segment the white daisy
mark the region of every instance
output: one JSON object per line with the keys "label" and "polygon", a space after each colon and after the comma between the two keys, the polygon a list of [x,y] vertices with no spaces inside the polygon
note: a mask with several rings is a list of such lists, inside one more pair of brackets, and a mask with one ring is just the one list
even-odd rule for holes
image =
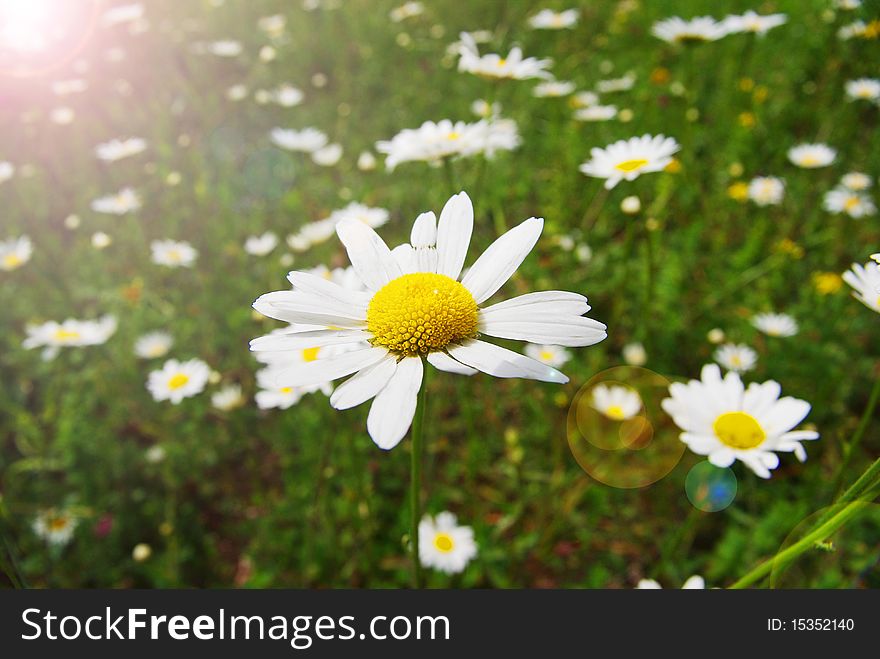
{"label": "white daisy", "polygon": [[407,19],[421,15],[424,11],[424,7],[423,3],[415,1],[410,1],[391,10],[389,16],[392,21],[397,23]]}
{"label": "white daisy", "polygon": [[10,238],[0,242],[0,270],[7,271],[12,271],[26,264],[31,258],[33,251],[32,242],[28,236],[21,236],[17,238]]}
{"label": "white daisy", "polygon": [[853,289],[853,296],[874,311],[880,313],[880,268],[877,263],[869,262],[863,265],[853,263],[850,270],[846,271],[842,276],[843,280]]}
{"label": "white daisy", "polygon": [[864,191],[871,187],[872,183],[871,177],[866,174],[859,172],[851,172],[844,175],[841,179],[841,185],[844,187],[854,191]]}
{"label": "white daisy", "polygon": [[760,331],[769,336],[776,337],[790,337],[796,335],[799,330],[798,324],[794,318],[787,314],[773,313],[762,313],[754,316],[751,320],[752,325]]}
{"label": "white daisy", "polygon": [[785,185],[782,179],[775,177],[756,177],[749,182],[748,189],[748,198],[759,206],[778,205],[782,202],[785,190]]}
{"label": "white daisy", "polygon": [[258,236],[250,236],[245,240],[244,247],[245,252],[251,255],[258,256],[265,256],[275,249],[278,243],[278,236],[272,232],[266,232]]}
{"label": "white daisy", "polygon": [[311,153],[312,161],[321,166],[328,167],[336,165],[343,155],[343,147],[337,143],[332,143]]}
{"label": "white daisy", "polygon": [[173,345],[173,338],[169,333],[161,331],[155,331],[143,335],[138,338],[134,345],[134,352],[137,357],[144,359],[151,359],[165,356]]}
{"label": "white daisy", "polygon": [[857,20],[850,24],[845,25],[840,28],[837,33],[838,38],[842,40],[847,40],[858,37],[862,37],[866,34],[868,26],[863,20]]}
{"label": "white daisy", "polygon": [[289,235],[286,240],[289,247],[293,250],[299,252],[304,252],[314,245],[321,244],[330,238],[335,233],[335,220],[328,218],[314,222],[310,222],[304,225],[294,234]]}
{"label": "white daisy", "polygon": [[614,119],[618,113],[618,108],[614,105],[593,105],[576,110],[574,116],[575,120],[587,122],[606,121]]}
{"label": "white daisy", "polygon": [[362,151],[359,155],[357,161],[357,168],[361,171],[371,171],[375,169],[377,165],[377,160],[371,151]]}
{"label": "white daisy", "polygon": [[622,356],[626,364],[633,366],[643,366],[647,361],[647,353],[642,343],[636,342],[625,345],[622,350]]}
{"label": "white daisy", "polygon": [[197,258],[198,254],[197,250],[189,243],[185,241],[176,241],[170,240],[155,240],[151,242],[151,257],[154,264],[170,267],[191,267]]}
{"label": "white daisy", "polygon": [[622,385],[608,385],[599,383],[592,388],[591,406],[609,419],[620,421],[631,419],[637,415],[644,405],[638,393],[630,387]]}
{"label": "white daisy", "polygon": [[284,83],[270,91],[268,99],[280,106],[287,108],[299,105],[304,100],[304,95],[302,91],[296,87],[288,83]]}
{"label": "white daisy", "polygon": [[140,209],[142,204],[139,194],[132,187],[125,187],[115,194],[101,197],[92,201],[90,207],[94,212],[117,215],[123,215]]}
{"label": "white daisy", "polygon": [[834,7],[843,10],[854,10],[860,8],[862,5],[862,0],[833,0]]}
{"label": "white daisy", "polygon": [[225,95],[228,100],[235,101],[240,101],[246,98],[248,93],[248,89],[246,85],[242,84],[237,84],[226,88]]}
{"label": "white daisy", "polygon": [[461,573],[472,559],[476,557],[478,550],[472,528],[458,525],[456,516],[449,512],[441,512],[435,518],[425,514],[418,526],[419,542],[419,559],[421,564],[447,574]]}
{"label": "white daisy", "polygon": [[100,144],[95,148],[95,153],[98,159],[108,162],[113,162],[143,152],[147,147],[146,141],[141,138],[133,137],[126,139],[114,139],[108,142]]}
{"label": "white daisy", "polygon": [[[290,363],[308,363],[314,361],[317,357],[321,348],[308,348],[299,352],[299,357],[291,362],[283,359],[283,355],[278,352],[278,359],[256,373],[257,384],[259,389],[255,395],[255,400],[259,409],[288,409],[299,402],[303,395],[320,392],[329,397],[332,392],[332,384],[328,381],[322,382],[303,387],[278,386],[276,381],[281,372]],[[276,333],[276,337],[282,335],[284,331]]]}
{"label": "white daisy", "polygon": [[591,149],[591,160],[579,166],[580,171],[589,176],[606,179],[604,186],[607,190],[614,187],[622,180],[632,181],[643,173],[661,171],[673,161],[672,157],[680,148],[676,140],[662,135],[652,136],[647,134],[640,137],[634,137],[627,140],[620,140],[602,149],[595,147]]}
{"label": "white daisy", "polygon": [[391,251],[375,231],[362,222],[342,221],[336,229],[367,291],[351,291],[309,273],[293,272],[288,277],[297,290],[269,293],[258,298],[253,307],[267,316],[297,324],[320,325],[323,329],[255,339],[251,345],[254,350],[298,350],[304,347],[369,342],[366,346],[339,355],[287,367],[278,377],[277,386],[303,386],[356,374],[335,390],[330,403],[337,409],[348,409],[374,398],[366,427],[379,448],[391,449],[404,437],[412,421],[423,373],[423,358],[440,370],[470,374],[478,370],[502,378],[521,377],[559,383],[568,381],[562,373],[542,363],[478,339],[478,335],[566,346],[588,346],[606,338],[605,325],[582,315],[591,309],[582,295],[564,292],[531,293],[481,309],[481,305],[502,287],[535,245],[544,225],[542,219],[532,217],[494,241],[459,282],[473,227],[473,207],[466,193],[451,197],[437,221],[432,212],[422,213],[414,223],[410,242]]}
{"label": "white daisy", "polygon": [[545,97],[560,97],[568,95],[575,91],[576,86],[573,82],[567,81],[559,81],[553,80],[540,83],[533,89],[533,96],[540,98]]}
{"label": "white daisy", "polygon": [[836,188],[826,193],[823,200],[823,206],[825,210],[834,214],[839,214],[844,213],[856,219],[875,214],[877,209],[870,197],[862,193],[843,188]]}
{"label": "white daisy", "polygon": [[[705,589],[705,581],[700,575],[693,575],[686,580],[682,586],[682,589]],[[643,579],[638,582],[636,589],[662,589],[662,586],[656,580],[650,579]]]}
{"label": "white daisy", "polygon": [[525,347],[524,351],[527,356],[531,358],[558,369],[571,359],[571,353],[564,348],[554,345],[541,345],[529,343]]}
{"label": "white daisy", "polygon": [[713,359],[727,370],[742,373],[752,370],[757,363],[757,353],[751,348],[742,344],[732,344],[728,343],[719,347],[715,352]]}
{"label": "white daisy", "polygon": [[740,460],[762,478],[770,478],[770,471],[778,466],[780,458],[773,452],[793,452],[801,462],[805,461],[806,453],[800,441],[819,439],[818,433],[810,430],[792,431],[810,412],[810,403],[790,397],[779,398],[782,389],[777,382],[752,383],[746,389],[737,373],[730,372],[722,379],[719,367],[713,363],[703,367],[700,380],[671,384],[669,388],[670,397],[662,401],[662,407],[683,431],[679,437],[695,454],[708,456],[709,462],[718,467],[728,467],[736,460]]}
{"label": "white daisy", "polygon": [[328,144],[328,136],[321,131],[315,128],[308,127],[301,130],[275,128],[270,131],[270,139],[275,145],[288,150],[312,153],[324,147]]}
{"label": "white daisy", "polygon": [[513,47],[505,58],[498,54],[490,54],[480,55],[476,42],[471,34],[464,32],[460,34],[461,41],[458,50],[460,56],[458,70],[490,78],[515,79],[519,80],[537,78],[552,79],[552,74],[547,70],[553,63],[552,59],[538,59],[533,57],[523,58],[522,50],[518,47]]}
{"label": "white daisy", "polygon": [[789,149],[787,156],[792,163],[803,168],[818,168],[830,165],[836,159],[836,151],[827,145],[823,144],[807,144],[805,143]]}
{"label": "white daisy", "polygon": [[147,388],[156,402],[167,400],[176,405],[184,399],[197,395],[203,391],[210,377],[210,369],[206,363],[198,359],[192,359],[182,362],[175,359],[170,359],[163,364],[162,368],[149,373],[147,384]]}
{"label": "white daisy", "polygon": [[854,80],[848,81],[845,86],[846,93],[851,99],[858,100],[863,100],[876,101],[880,100],[880,79],[872,78],[861,78]]}
{"label": "white daisy", "polygon": [[75,529],[78,524],[78,518],[66,510],[52,508],[41,512],[34,519],[32,529],[36,535],[50,544],[58,546],[66,545],[72,540]]}
{"label": "white daisy", "polygon": [[784,24],[787,22],[787,16],[783,14],[760,15],[750,10],[741,15],[729,15],[721,22],[728,33],[741,33],[748,32],[763,36],[771,29]]}
{"label": "white daisy", "polygon": [[114,316],[107,315],[95,320],[84,320],[68,319],[62,322],[51,321],[38,325],[30,324],[25,327],[27,336],[21,345],[26,349],[41,347],[56,349],[63,347],[78,347],[98,345],[105,343],[115,332],[117,328],[117,322]]}
{"label": "white daisy", "polygon": [[15,168],[13,164],[7,161],[0,161],[0,184],[12,178],[15,172]]}
{"label": "white daisy", "polygon": [[240,42],[233,40],[220,40],[209,43],[205,45],[206,51],[213,55],[220,57],[236,57],[242,53],[243,49],[242,45]]}
{"label": "white daisy", "polygon": [[599,97],[595,92],[589,91],[582,91],[575,94],[572,98],[573,104],[577,107],[590,107],[599,103]]}
{"label": "white daisy", "polygon": [[211,399],[212,406],[222,411],[230,411],[242,406],[245,402],[243,397],[241,384],[229,384],[212,394]]}
{"label": "white daisy", "polygon": [[686,20],[676,16],[656,22],[652,27],[651,31],[654,36],[671,43],[687,43],[711,41],[717,40],[727,35],[727,29],[725,25],[708,16],[704,16]]}
{"label": "white daisy", "polygon": [[275,38],[281,35],[285,31],[287,20],[286,16],[282,14],[275,14],[259,18],[257,22],[258,28],[264,32],[270,37]]}
{"label": "white daisy", "polygon": [[636,75],[630,73],[619,78],[602,80],[596,83],[596,91],[600,93],[612,93],[631,90],[634,85],[636,80]]}
{"label": "white daisy", "polygon": [[528,19],[529,26],[533,29],[540,29],[557,30],[574,27],[578,21],[580,11],[577,9],[570,9],[559,12],[556,12],[550,9],[543,9]]}
{"label": "white daisy", "polygon": [[352,220],[361,222],[373,228],[377,228],[383,226],[389,220],[389,214],[388,210],[378,207],[371,207],[361,203],[356,202],[352,202],[345,207],[332,212],[328,219],[332,220],[334,225],[347,220]]}

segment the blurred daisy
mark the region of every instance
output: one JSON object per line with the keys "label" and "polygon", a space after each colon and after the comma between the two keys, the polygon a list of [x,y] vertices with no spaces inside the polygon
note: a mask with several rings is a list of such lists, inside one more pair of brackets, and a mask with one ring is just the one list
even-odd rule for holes
{"label": "blurred daisy", "polygon": [[309,127],[301,130],[275,128],[270,131],[270,139],[275,145],[288,150],[312,153],[326,146],[328,142],[328,136],[318,129]]}
{"label": "blurred daisy", "polygon": [[641,208],[641,202],[638,196],[632,195],[624,198],[621,202],[620,207],[622,212],[629,215],[634,215],[640,212]]}
{"label": "blurred daisy", "polygon": [[288,409],[300,401],[304,392],[303,388],[285,387],[280,387],[275,384],[275,379],[277,375],[277,370],[267,368],[257,372],[257,384],[259,388],[255,395],[255,401],[259,409]]}
{"label": "blurred daisy", "polygon": [[719,366],[711,364],[703,367],[700,380],[671,384],[669,388],[670,397],[662,401],[662,407],[683,431],[679,437],[695,454],[708,456],[709,462],[718,467],[728,467],[736,460],[740,460],[761,478],[770,478],[770,471],[778,466],[780,458],[773,452],[793,452],[801,462],[806,461],[806,453],[800,442],[818,439],[818,433],[811,430],[792,431],[810,412],[810,403],[790,397],[780,398],[781,388],[777,382],[753,383],[746,389],[737,373],[730,372],[722,379]]}
{"label": "blurred daisy", "polygon": [[301,90],[285,82],[275,89],[270,91],[268,99],[280,106],[288,108],[299,105],[304,100],[304,95]]}
{"label": "blurred daisy", "polygon": [[281,14],[275,14],[259,18],[257,24],[259,29],[266,33],[268,37],[276,38],[282,35],[285,30],[287,20],[285,15]]}
{"label": "blurred daisy", "polygon": [[418,526],[419,542],[419,557],[421,564],[447,574],[460,573],[477,554],[478,549],[471,527],[458,525],[456,516],[449,512],[441,512],[435,518],[425,514]]}
{"label": "blurred daisy", "polygon": [[142,204],[139,194],[132,187],[125,187],[115,194],[109,195],[93,200],[90,205],[91,209],[95,212],[116,215],[122,215],[139,210]]}
{"label": "blurred daisy", "polygon": [[218,57],[236,57],[242,53],[243,49],[242,45],[240,42],[233,40],[221,40],[209,43],[205,47],[207,52]]}
{"label": "blurred daisy", "polygon": [[826,193],[823,200],[823,206],[825,210],[834,214],[839,214],[844,213],[856,219],[875,214],[877,209],[872,200],[867,195],[844,188],[836,188]]}
{"label": "blurred daisy", "polygon": [[854,100],[863,100],[876,101],[880,100],[880,79],[866,78],[859,79],[848,81],[845,86],[846,93],[848,97]]}
{"label": "blurred daisy", "polygon": [[248,91],[247,85],[237,84],[226,89],[226,98],[232,101],[240,101],[247,97]]}
{"label": "blurred daisy", "polygon": [[156,402],[167,400],[176,405],[184,399],[197,395],[203,391],[208,381],[210,374],[210,369],[206,363],[198,359],[193,359],[182,362],[175,359],[170,359],[164,363],[161,369],[153,371],[148,376],[147,387]]}
{"label": "blurred daisy", "polygon": [[170,267],[191,267],[197,258],[198,254],[197,250],[189,243],[185,241],[163,240],[155,240],[151,242],[151,257],[154,264]]}
{"label": "blurred daisy", "polygon": [[784,196],[785,188],[783,180],[776,177],[756,177],[749,182],[748,187],[748,198],[759,206],[778,205],[782,202]]}
{"label": "blurred daisy", "polygon": [[489,118],[499,115],[501,110],[501,106],[498,102],[490,103],[483,99],[478,99],[473,101],[470,107],[472,113],[481,118]]}
{"label": "blurred daisy", "polygon": [[867,24],[863,20],[858,20],[853,23],[842,26],[837,33],[838,38],[842,40],[849,40],[858,37],[864,37],[867,32],[868,28]]}
{"label": "blurred daisy", "polygon": [[597,384],[592,388],[591,406],[609,419],[617,421],[627,420],[635,417],[642,408],[642,401],[638,393],[629,386]]}
{"label": "blurred daisy", "polygon": [[92,247],[98,250],[102,250],[110,246],[113,241],[110,235],[104,232],[99,231],[92,234],[90,240]]}
{"label": "blurred daisy", "polygon": [[587,107],[581,108],[576,111],[574,115],[575,120],[588,122],[605,121],[612,120],[617,116],[618,112],[617,106],[613,105],[595,105]]}
{"label": "blurred daisy", "polygon": [[630,73],[619,78],[602,80],[596,83],[596,91],[600,93],[612,93],[631,90],[634,85],[636,80],[635,75]]}
{"label": "blurred daisy", "polygon": [[533,96],[538,97],[559,97],[566,96],[575,91],[576,87],[573,82],[565,81],[557,81],[553,80],[540,83],[533,88]]}
{"label": "blurred daisy", "polygon": [[561,367],[570,360],[571,356],[570,352],[564,348],[554,345],[541,345],[528,343],[525,347],[524,351],[527,356],[535,360],[556,368]]}
{"label": "blurred daisy", "polygon": [[511,79],[528,79],[537,78],[552,79],[552,74],[547,70],[552,64],[552,59],[538,59],[533,57],[523,58],[522,51],[519,47],[514,47],[505,58],[498,54],[480,55],[475,40],[471,34],[462,31],[460,36],[461,42],[459,49],[459,71],[466,72],[490,78]]}
{"label": "blurred daisy", "polygon": [[73,109],[65,106],[55,108],[50,112],[49,117],[51,122],[57,125],[67,125],[73,122],[75,117],[75,113]]}
{"label": "blurred daisy", "polygon": [[312,161],[321,166],[327,167],[337,165],[343,154],[343,147],[337,143],[333,143],[316,150],[311,153]]}
{"label": "blurred daisy", "polygon": [[[686,580],[682,586],[682,589],[705,589],[705,581],[700,575],[693,575]],[[636,589],[662,589],[662,586],[656,580],[650,579],[643,579],[638,582]]]}
{"label": "blurred daisy", "polygon": [[[300,387],[278,386],[276,381],[282,370],[293,364],[304,364],[313,362],[320,357],[324,358],[344,352],[335,346],[321,346],[301,349],[291,353],[283,352],[265,352],[257,354],[257,359],[268,365],[256,373],[257,384],[259,389],[255,396],[255,400],[259,409],[287,409],[299,402],[303,395],[320,392],[327,396],[332,394],[333,388],[330,381],[323,381]],[[283,328],[268,336],[283,337],[293,332],[293,328]]]}
{"label": "blurred daisy", "polygon": [[841,179],[841,185],[844,187],[854,191],[863,191],[868,189],[872,184],[872,178],[866,174],[859,172],[851,172],[844,175]]}
{"label": "blurred daisy", "polygon": [[751,320],[751,324],[757,329],[768,336],[777,337],[790,337],[796,335],[799,330],[798,325],[794,318],[786,314],[768,313],[762,313],[754,316]]}
{"label": "blurred daisy", "polygon": [[738,373],[743,373],[752,370],[755,366],[757,362],[757,354],[754,350],[747,346],[742,344],[726,344],[719,347],[715,352],[713,357],[715,361],[726,369]]}
{"label": "blurred daisy", "polygon": [[212,394],[211,399],[212,406],[222,411],[230,411],[242,406],[245,401],[242,392],[242,387],[238,384],[229,384]]}
{"label": "blurred daisy", "polygon": [[378,207],[371,207],[361,203],[356,202],[352,202],[343,208],[332,212],[327,219],[331,220],[334,226],[343,221],[351,220],[361,222],[373,228],[377,228],[382,226],[387,223],[389,216],[388,210]]}
{"label": "blurred daisy", "polygon": [[582,164],[579,169],[585,175],[606,179],[604,186],[608,190],[614,187],[622,180],[632,181],[641,174],[661,171],[673,161],[672,157],[680,148],[676,140],[662,135],[653,136],[647,134],[641,137],[634,137],[627,140],[620,140],[602,149],[592,147],[590,161]]}
{"label": "blurred daisy", "polygon": [[836,151],[825,144],[801,144],[790,149],[787,154],[789,160],[794,164],[803,168],[818,168],[830,165],[836,159]]}
{"label": "blurred daisy", "polygon": [[556,12],[550,9],[543,9],[528,19],[529,26],[533,29],[541,29],[556,30],[574,27],[578,21],[579,13],[579,9],[570,9],[559,12]]}
{"label": "blurred daisy", "polygon": [[67,510],[53,508],[40,512],[34,519],[32,529],[36,535],[51,545],[64,546],[72,540],[75,529],[78,524],[78,519]]}
{"label": "blurred daisy", "polygon": [[294,351],[311,346],[359,343],[364,346],[332,357],[286,367],[277,378],[278,386],[303,386],[356,374],[336,389],[330,403],[337,409],[348,409],[374,398],[366,424],[370,435],[379,447],[387,450],[398,444],[410,427],[423,377],[423,357],[438,370],[469,375],[477,370],[501,378],[521,377],[562,384],[568,380],[562,373],[540,362],[478,339],[477,335],[563,346],[589,346],[606,338],[605,325],[582,315],[591,309],[582,295],[564,292],[529,293],[485,308],[479,307],[503,286],[535,245],[544,225],[542,219],[530,218],[495,241],[459,281],[473,229],[473,207],[466,193],[461,193],[448,200],[438,223],[433,212],[422,213],[414,223],[410,242],[391,251],[375,231],[362,222],[344,221],[335,227],[366,290],[354,292],[305,272],[291,272],[289,278],[296,290],[263,294],[253,307],[264,315],[291,323],[318,325],[321,329],[253,340],[252,350]]}
{"label": "blurred daisy", "polygon": [[155,331],[143,335],[137,339],[134,345],[134,352],[137,357],[144,359],[151,359],[165,356],[173,345],[173,338],[169,333],[162,331]]}
{"label": "blurred daisy", "polygon": [[424,13],[424,6],[422,2],[410,1],[391,10],[389,16],[392,22],[398,23],[410,18],[418,16]]}
{"label": "blurred daisy", "polygon": [[589,91],[582,91],[575,94],[572,98],[572,104],[576,107],[590,107],[599,103],[599,97],[595,92]]}
{"label": "blurred daisy", "polygon": [[24,265],[30,260],[33,252],[32,242],[28,236],[23,236],[16,238],[10,238],[4,241],[0,241],[0,270],[7,271],[12,271]]}
{"label": "blurred daisy", "polygon": [[880,269],[876,263],[869,262],[863,265],[853,263],[850,270],[843,273],[842,278],[853,290],[853,296],[874,311],[880,313]]}
{"label": "blurred daisy", "polygon": [[642,343],[635,342],[625,345],[622,350],[622,356],[625,363],[632,366],[643,366],[647,361],[647,353]]}
{"label": "blurred daisy", "polygon": [[654,36],[671,43],[688,43],[714,41],[724,37],[727,33],[727,29],[724,24],[708,16],[704,16],[685,21],[679,17],[672,17],[656,22],[653,26],[651,31]]}
{"label": "blurred daisy", "polygon": [[15,167],[10,162],[6,161],[0,161],[0,184],[12,178],[15,172]]}
{"label": "blurred daisy", "polygon": [[133,137],[124,140],[116,139],[98,145],[95,149],[95,153],[99,160],[109,162],[113,162],[143,152],[147,146],[145,139]]}
{"label": "blurred daisy", "polygon": [[357,166],[360,171],[371,171],[375,169],[377,165],[377,161],[374,155],[369,151],[364,151],[359,154],[357,161]]}
{"label": "blurred daisy", "polygon": [[833,4],[835,8],[843,10],[854,10],[860,8],[862,5],[862,0],[834,0]]}
{"label": "blurred daisy", "polygon": [[276,234],[272,232],[267,232],[258,236],[250,236],[245,240],[244,247],[245,252],[251,255],[258,256],[265,256],[275,249],[278,243],[278,238]]}
{"label": "blurred daisy", "polygon": [[67,347],[79,347],[100,345],[106,342],[115,332],[117,328],[117,322],[115,317],[106,315],[96,320],[84,320],[68,319],[62,322],[50,321],[38,325],[30,324],[26,326],[26,337],[22,344],[22,348],[29,349],[41,347],[46,349],[43,354],[44,359],[54,358],[60,348]]}
{"label": "blurred daisy", "polygon": [[787,16],[783,14],[760,15],[750,10],[741,15],[729,15],[721,22],[728,33],[741,33],[748,32],[763,36],[771,29],[784,24],[787,22]]}

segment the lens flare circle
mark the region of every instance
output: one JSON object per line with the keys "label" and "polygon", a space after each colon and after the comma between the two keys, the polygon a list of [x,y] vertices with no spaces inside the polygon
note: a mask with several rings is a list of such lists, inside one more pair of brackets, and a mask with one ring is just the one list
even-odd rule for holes
{"label": "lens flare circle", "polygon": [[735,499],[738,487],[737,479],[732,469],[716,467],[707,461],[701,461],[693,466],[688,473],[685,482],[685,492],[689,500],[694,507],[705,512],[718,512],[728,507]]}

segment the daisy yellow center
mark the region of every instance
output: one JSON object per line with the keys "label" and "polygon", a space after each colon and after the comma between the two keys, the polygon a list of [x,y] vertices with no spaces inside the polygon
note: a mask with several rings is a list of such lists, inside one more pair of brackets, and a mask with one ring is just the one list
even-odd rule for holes
{"label": "daisy yellow center", "polygon": [[552,360],[554,356],[552,352],[545,350],[540,352],[540,359],[543,361],[548,361]]}
{"label": "daisy yellow center", "polygon": [[813,166],[818,165],[819,161],[817,157],[812,155],[807,155],[802,157],[801,164],[804,166]]}
{"label": "daisy yellow center", "polygon": [[4,264],[7,268],[12,269],[22,265],[23,261],[16,253],[11,253],[4,256],[3,261]]}
{"label": "daisy yellow center", "polygon": [[852,210],[859,205],[859,198],[854,196],[847,198],[844,204],[844,208],[847,210]]}
{"label": "daisy yellow center", "polygon": [[608,408],[605,413],[610,418],[616,420],[622,420],[625,415],[623,410],[621,406],[617,405],[613,405]]}
{"label": "daisy yellow center", "polygon": [[75,340],[80,338],[80,333],[74,330],[58,329],[54,335],[55,340],[60,342],[67,341]]}
{"label": "daisy yellow center", "polygon": [[54,517],[49,519],[47,524],[49,529],[53,531],[59,531],[65,529],[68,525],[68,520],[63,517]]}
{"label": "daisy yellow center", "polygon": [[302,350],[302,358],[304,362],[310,362],[314,361],[318,358],[318,354],[320,349],[319,347],[313,347]]}
{"label": "daisy yellow center", "polygon": [[461,137],[460,133],[456,131],[451,132],[447,134],[447,139],[453,141],[457,140]]}
{"label": "daisy yellow center", "polygon": [[167,257],[170,261],[174,261],[176,262],[181,260],[181,255],[179,251],[175,249],[172,249],[167,252]]}
{"label": "daisy yellow center", "polygon": [[451,536],[446,533],[441,532],[436,534],[433,544],[437,550],[443,553],[450,553],[454,548],[454,542]]}
{"label": "daisy yellow center", "polygon": [[186,385],[189,380],[189,376],[185,374],[181,373],[177,373],[170,378],[168,382],[168,388],[172,390],[176,390]]}
{"label": "daisy yellow center", "polygon": [[393,280],[380,289],[372,298],[367,309],[367,328],[373,335],[372,343],[403,356],[412,356],[442,350],[451,343],[474,336],[477,330],[478,310],[476,302],[468,289],[448,276],[432,273],[415,273],[404,275]]}
{"label": "daisy yellow center", "polygon": [[626,172],[631,172],[636,170],[648,164],[648,160],[644,159],[631,159],[619,163],[615,165],[615,168],[621,171]]}
{"label": "daisy yellow center", "polygon": [[497,61],[497,65],[500,69],[500,67],[504,67],[506,65],[507,61],[505,58],[501,58]]}
{"label": "daisy yellow center", "polygon": [[742,412],[729,412],[719,415],[713,425],[713,430],[717,438],[726,446],[737,449],[749,449],[757,447],[766,439],[766,433],[756,419],[749,414]]}
{"label": "daisy yellow center", "polygon": [[284,387],[279,390],[281,393],[288,394],[293,393],[293,388],[291,387]]}

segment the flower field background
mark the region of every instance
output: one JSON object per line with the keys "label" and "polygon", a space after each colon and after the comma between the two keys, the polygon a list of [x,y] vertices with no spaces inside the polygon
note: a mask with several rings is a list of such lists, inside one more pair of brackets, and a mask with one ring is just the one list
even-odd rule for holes
{"label": "flower field background", "polygon": [[[355,201],[390,212],[379,232],[390,247],[409,240],[413,219],[464,189],[474,202],[474,229],[467,265],[504,232],[533,216],[546,219],[540,241],[502,291],[509,297],[543,289],[585,294],[609,337],[589,348],[568,348],[567,385],[433,372],[428,376],[422,509],[433,515],[448,509],[473,530],[479,553],[460,574],[428,573],[432,587],[631,587],[648,578],[674,588],[696,573],[710,586],[727,587],[787,543],[792,532],[829,504],[879,456],[880,437],[873,409],[880,351],[877,312],[854,299],[840,275],[880,250],[877,216],[829,212],[824,199],[850,171],[880,176],[877,101],[848,97],[847,82],[880,74],[876,25],[854,38],[840,38],[842,26],[880,19],[877,2],[847,11],[829,0],[778,0],[759,3],[693,0],[544,3],[427,1],[418,15],[389,17],[397,3],[360,0],[181,2],[150,0],[137,21],[94,25],[78,52],[45,71],[0,71],[0,159],[15,168],[0,184],[0,240],[29,236],[33,255],[0,272],[0,530],[5,574],[0,583],[56,587],[408,587],[409,439],[383,452],[366,433],[367,406],[337,412],[319,390],[286,409],[259,409],[252,339],[283,326],[250,308],[260,294],[289,288],[288,270],[350,265],[336,234],[307,248],[285,238]],[[580,389],[606,369],[642,361],[633,343],[644,347],[644,367],[674,382],[697,378],[723,343],[746,344],[758,355],[744,382],[778,381],[784,393],[812,404],[802,428],[819,432],[802,463],[786,452],[768,480],[735,462],[736,498],[719,512],[701,512],[685,493],[687,473],[706,458],[689,451],[647,487],[628,489],[602,484],[585,473],[570,450],[566,419]],[[426,121],[478,121],[472,103],[500,104],[500,116],[515,121],[521,142],[513,151],[387,167],[375,144]],[[577,96],[535,97],[536,80],[491,79],[456,70],[460,56],[449,48],[463,32],[490,31],[479,52],[504,54],[518,44],[526,56],[553,59],[552,75],[617,106],[609,121],[581,121]],[[780,585],[835,588],[880,585],[880,514],[868,512],[835,542],[805,554]],[[672,136],[681,147],[670,166],[608,189],[579,170],[593,149],[644,134]],[[651,34],[654,23],[668,17],[723,16],[748,11],[786,13],[788,21],[764,34],[731,34],[707,43],[669,43]],[[54,355],[23,347],[29,324],[115,316],[117,329],[99,345],[62,348]],[[167,358],[203,360],[211,371],[205,391],[175,404],[154,398],[145,383]],[[286,150],[269,139],[272,129],[318,128],[343,149],[338,159]],[[190,267],[165,267],[154,260],[152,240],[188,241],[198,254]],[[829,144],[837,155],[826,168],[799,168],[786,154],[803,142]],[[530,29],[528,18],[544,8],[581,10],[576,25],[560,30]],[[76,520],[70,540],[50,543],[34,524],[48,509]],[[755,314],[787,313],[799,326],[794,336],[767,336],[751,324]],[[95,157],[96,145],[131,136],[144,139],[144,150],[113,162]],[[174,337],[166,356],[147,360],[134,355],[137,338],[157,330]],[[141,200],[126,213],[97,212],[93,201],[130,187]],[[757,204],[748,183],[765,175],[785,181],[780,203]],[[281,239],[265,256],[245,251],[244,242],[269,231]],[[658,410],[654,434],[678,441],[679,429]],[[240,385],[243,400],[216,401],[211,397],[228,385]],[[86,80],[86,90],[70,94],[57,82]],[[287,20],[272,29],[259,19],[280,14]]]}

